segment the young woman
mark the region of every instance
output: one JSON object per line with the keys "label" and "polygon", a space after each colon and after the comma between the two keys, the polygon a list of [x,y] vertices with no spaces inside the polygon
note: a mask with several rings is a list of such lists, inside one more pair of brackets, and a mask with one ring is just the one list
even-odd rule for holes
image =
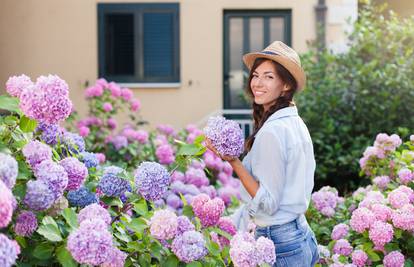
{"label": "young woman", "polygon": [[[245,64],[250,70],[250,75],[248,80],[247,93],[254,99],[253,106],[254,132],[246,141],[246,155],[242,162],[237,158],[230,158],[223,155],[218,155],[230,163],[242,184],[241,193],[243,204],[233,216],[235,222],[239,229],[245,230],[250,218],[256,225],[256,237],[265,236],[273,241],[276,249],[276,262],[274,266],[313,266],[318,260],[317,243],[313,232],[308,225],[304,215],[308,207],[314,183],[315,162],[311,137],[306,126],[300,117],[293,101],[294,94],[304,88],[306,77],[297,54],[294,50],[280,41],[276,41],[260,52],[246,54],[243,58]],[[208,149],[218,153],[209,140],[207,140]]]}

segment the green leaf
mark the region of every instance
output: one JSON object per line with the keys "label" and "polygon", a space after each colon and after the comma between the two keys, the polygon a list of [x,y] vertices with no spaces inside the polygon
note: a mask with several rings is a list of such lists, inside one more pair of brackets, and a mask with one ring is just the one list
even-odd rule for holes
{"label": "green leaf", "polygon": [[8,95],[0,95],[0,109],[7,110],[11,112],[21,113],[19,112],[21,112],[19,108],[19,101],[17,98],[6,96]]}
{"label": "green leaf", "polygon": [[193,261],[193,262],[187,264],[186,267],[202,267],[202,264],[201,263],[197,261]]}
{"label": "green leaf", "polygon": [[75,267],[79,266],[77,264],[72,257],[69,251],[66,249],[65,245],[63,245],[58,248],[56,252],[56,256],[60,264],[64,267]]}
{"label": "green leaf", "polygon": [[207,243],[207,248],[210,253],[214,256],[216,256],[220,255],[220,249],[219,245],[215,242],[212,241]]}
{"label": "green leaf", "polygon": [[148,228],[148,226],[146,222],[143,218],[135,218],[130,221],[132,222],[126,223],[126,226],[135,232],[143,232],[144,229]]}
{"label": "green leaf", "polygon": [[162,266],[169,267],[177,267],[179,263],[179,261],[175,255],[173,254],[169,256],[168,257],[163,263]]}
{"label": "green leaf", "polygon": [[51,258],[54,250],[54,246],[52,244],[46,243],[42,243],[38,245],[37,245],[33,251],[32,253],[34,257],[43,260]]}
{"label": "green leaf", "polygon": [[186,144],[184,145],[183,145],[178,149],[177,156],[183,155],[188,156],[193,156],[199,153],[200,149],[197,145],[191,144]]}
{"label": "green leaf", "polygon": [[367,253],[370,259],[374,262],[380,261],[381,259],[378,254],[371,250],[372,251],[367,251]]}
{"label": "green leaf", "polygon": [[20,129],[24,132],[29,133],[27,132],[32,132],[36,129],[37,123],[37,121],[35,120],[33,120],[25,116],[22,116],[20,120]]}
{"label": "green leaf", "polygon": [[140,255],[138,260],[141,266],[150,266],[151,260],[151,255],[147,253],[144,253],[140,254]]}
{"label": "green leaf", "polygon": [[402,230],[400,229],[395,229],[394,233],[396,238],[398,239],[401,238],[402,234]]}
{"label": "green leaf", "polygon": [[194,213],[192,207],[193,206],[186,205],[188,206],[184,206],[182,213],[185,217],[186,216],[191,219],[193,216],[194,218]]}
{"label": "green leaf", "polygon": [[74,229],[78,228],[77,215],[75,211],[71,208],[67,208],[63,210],[62,215],[65,219],[69,226],[73,229]]}
{"label": "green leaf", "polygon": [[146,215],[148,212],[148,208],[146,200],[142,198],[136,203],[134,203],[134,208],[133,208],[135,212],[141,215]]}
{"label": "green leaf", "polygon": [[56,223],[53,218],[49,216],[45,216],[42,221],[42,225],[38,228],[37,232],[41,235],[45,237],[47,239],[53,242],[57,242],[62,241],[62,239],[60,231]]}

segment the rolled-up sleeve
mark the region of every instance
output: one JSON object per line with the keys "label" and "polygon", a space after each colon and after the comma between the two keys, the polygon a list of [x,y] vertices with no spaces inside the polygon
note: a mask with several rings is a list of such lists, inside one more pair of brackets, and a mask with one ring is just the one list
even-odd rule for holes
{"label": "rolled-up sleeve", "polygon": [[286,158],[280,137],[275,133],[269,130],[266,130],[261,132],[256,138],[252,149],[251,162],[252,174],[259,180],[259,188],[255,196],[248,205],[249,214],[253,217],[259,209],[269,215],[273,215],[277,211],[279,207],[283,189],[286,180],[285,173],[285,165],[284,163]]}

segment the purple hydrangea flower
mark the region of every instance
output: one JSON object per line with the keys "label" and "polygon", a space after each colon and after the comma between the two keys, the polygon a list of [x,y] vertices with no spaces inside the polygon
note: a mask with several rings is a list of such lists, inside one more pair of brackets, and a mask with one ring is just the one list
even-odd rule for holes
{"label": "purple hydrangea flower", "polygon": [[180,235],[184,233],[185,232],[195,230],[195,227],[188,218],[189,217],[183,216],[178,216],[177,219],[178,224],[177,231],[177,235]]}
{"label": "purple hydrangea flower", "polygon": [[106,167],[103,175],[99,182],[98,187],[105,195],[110,196],[114,196],[118,197],[122,195],[123,193],[127,191],[130,186],[129,181],[121,177],[120,175],[123,171],[123,169],[116,167],[112,166],[114,167]]}
{"label": "purple hydrangea flower", "polygon": [[14,198],[10,189],[0,180],[0,228],[6,227],[10,222],[12,218],[13,208],[13,202]]}
{"label": "purple hydrangea flower", "polygon": [[206,247],[206,243],[202,234],[199,232],[193,230],[191,231],[187,231],[180,235],[175,238],[172,243],[172,250],[177,257],[182,261],[188,263],[202,258],[207,255],[208,251]]}
{"label": "purple hydrangea flower", "polygon": [[27,76],[23,74],[19,76],[14,76],[10,77],[6,83],[6,89],[9,94],[14,97],[20,97],[21,94],[23,90],[27,89],[31,89],[34,85],[30,78],[30,77]]}
{"label": "purple hydrangea flower", "polygon": [[16,242],[17,241],[11,240],[4,234],[0,233],[0,266],[5,267],[10,267],[14,265],[16,260],[19,253],[18,246]]}
{"label": "purple hydrangea flower", "polygon": [[174,151],[170,144],[164,144],[159,146],[158,146],[155,153],[157,158],[158,158],[159,163],[163,164],[168,165],[174,162],[175,160]]}
{"label": "purple hydrangea flower", "polygon": [[[83,152],[85,149],[85,143],[83,138],[79,135],[75,133],[69,132],[65,132],[63,135],[62,139],[62,143],[73,153],[77,154]],[[67,154],[66,150],[65,152],[64,150],[64,154]]]}
{"label": "purple hydrangea flower", "polygon": [[107,224],[109,225],[111,221],[111,217],[108,211],[97,203],[95,203],[87,206],[80,210],[78,216],[78,222],[80,225],[83,221],[88,220],[90,220],[99,219],[103,221]]}
{"label": "purple hydrangea flower", "polygon": [[405,258],[403,254],[398,251],[392,251],[384,257],[383,261],[384,267],[403,267],[405,263]]}
{"label": "purple hydrangea flower", "polygon": [[87,188],[83,187],[73,191],[69,191],[67,195],[67,198],[71,206],[82,207],[82,208],[86,206],[94,203],[98,203],[98,199],[96,195],[88,190]]}
{"label": "purple hydrangea flower", "polygon": [[168,188],[170,181],[170,176],[166,168],[159,164],[154,162],[142,162],[135,172],[135,182],[138,192],[147,200],[152,201],[160,199],[164,195]]}
{"label": "purple hydrangea flower", "polygon": [[112,235],[107,229],[105,222],[99,219],[92,220],[83,221],[79,228],[71,233],[68,238],[67,247],[68,250],[76,261],[81,264],[98,265],[108,262],[110,259],[111,254],[110,253],[113,249]]}
{"label": "purple hydrangea flower", "polygon": [[108,254],[110,254],[109,261],[102,264],[101,267],[124,267],[127,254],[116,248],[113,248],[111,252]]}
{"label": "purple hydrangea flower", "polygon": [[40,123],[37,127],[36,131],[40,131],[41,133],[41,140],[43,140],[46,144],[51,145],[55,145],[61,137],[62,132],[58,124],[52,124]]}
{"label": "purple hydrangea flower", "polygon": [[17,162],[12,156],[2,153],[0,153],[0,178],[9,189],[11,189],[14,187],[18,173],[18,166]]}
{"label": "purple hydrangea flower", "polygon": [[56,163],[51,160],[46,160],[37,165],[34,173],[38,180],[43,182],[48,185],[53,195],[55,201],[61,197],[68,184],[68,175],[64,168],[57,163]]}
{"label": "purple hydrangea flower", "polygon": [[180,197],[173,193],[170,193],[166,198],[166,202],[168,206],[174,209],[178,209],[182,207],[183,204],[180,198]]}
{"label": "purple hydrangea flower", "polygon": [[30,180],[27,184],[26,194],[24,199],[24,203],[31,209],[37,211],[45,210],[52,206],[53,202],[55,201],[53,193],[50,188],[45,182],[39,180],[33,181],[35,180]]}
{"label": "purple hydrangea flower", "polygon": [[208,195],[209,195],[210,198],[214,198],[217,197],[217,192],[215,188],[213,187],[215,186],[210,185],[208,186],[204,186],[200,187],[200,192],[204,193]]}
{"label": "purple hydrangea flower", "polygon": [[18,216],[16,219],[16,222],[14,226],[14,230],[17,235],[30,237],[38,227],[38,224],[36,216],[33,212],[29,211],[22,211]]}
{"label": "purple hydrangea flower", "polygon": [[54,75],[50,75],[48,76],[40,76],[37,80],[35,86],[28,89],[27,88],[21,92],[20,99],[20,107],[25,115],[38,121],[50,124],[55,124],[66,119],[72,111],[72,103],[69,97],[69,88],[65,81]]}
{"label": "purple hydrangea flower", "polygon": [[75,190],[80,188],[83,184],[85,180],[88,175],[88,170],[85,165],[76,158],[72,157],[68,157],[60,161],[60,164],[64,169],[67,173],[68,177],[68,183],[66,189],[69,190]]}
{"label": "purple hydrangea flower", "polygon": [[175,213],[169,210],[157,210],[152,217],[150,223],[150,232],[152,236],[158,239],[162,240],[166,240],[174,238],[177,232],[178,223],[176,214]]}
{"label": "purple hydrangea flower", "polygon": [[259,256],[256,249],[255,239],[252,235],[246,232],[240,232],[235,235],[231,241],[230,247],[230,251],[229,251],[231,259],[235,267],[256,267],[259,261],[260,261]]}
{"label": "purple hydrangea flower", "polygon": [[217,150],[221,155],[229,156],[234,157],[239,157],[243,153],[244,149],[244,136],[242,131],[238,123],[231,120],[227,120],[223,117],[219,116],[217,117],[213,117],[208,120],[207,126],[203,130],[206,137],[210,139],[212,144]]}
{"label": "purple hydrangea flower", "polygon": [[324,186],[326,187],[323,187],[318,191],[312,194],[312,200],[313,204],[317,210],[321,212],[324,215],[330,217],[334,214],[338,201],[338,193],[336,189],[328,186]]}
{"label": "purple hydrangea flower", "polygon": [[111,141],[114,146],[116,150],[120,150],[120,149],[128,146],[128,140],[125,136],[119,135],[117,136],[115,136]]}
{"label": "purple hydrangea flower", "polygon": [[[98,166],[100,161],[99,160],[98,155],[94,153],[83,151],[85,152],[81,152],[81,159],[83,163],[84,163],[87,168],[91,168],[96,167]],[[105,161],[104,159],[103,161]]]}
{"label": "purple hydrangea flower", "polygon": [[34,140],[33,140],[24,146],[22,151],[24,156],[25,156],[27,162],[33,169],[37,166],[36,165],[45,160],[48,160],[52,158],[52,151],[50,147],[38,141]]}
{"label": "purple hydrangea flower", "polygon": [[198,187],[207,186],[209,185],[209,180],[206,175],[203,169],[199,169],[190,167],[186,172],[185,175],[187,183],[192,184],[193,184]]}

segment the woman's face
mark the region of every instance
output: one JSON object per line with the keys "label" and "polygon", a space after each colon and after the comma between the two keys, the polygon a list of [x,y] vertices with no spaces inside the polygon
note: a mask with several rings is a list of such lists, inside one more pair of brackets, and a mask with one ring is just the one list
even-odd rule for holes
{"label": "woman's face", "polygon": [[251,89],[253,94],[255,103],[259,105],[263,105],[265,111],[266,110],[275,103],[276,99],[280,96],[283,91],[287,91],[289,89],[281,80],[277,74],[274,65],[270,60],[267,60],[262,63],[254,70],[250,84]]}

